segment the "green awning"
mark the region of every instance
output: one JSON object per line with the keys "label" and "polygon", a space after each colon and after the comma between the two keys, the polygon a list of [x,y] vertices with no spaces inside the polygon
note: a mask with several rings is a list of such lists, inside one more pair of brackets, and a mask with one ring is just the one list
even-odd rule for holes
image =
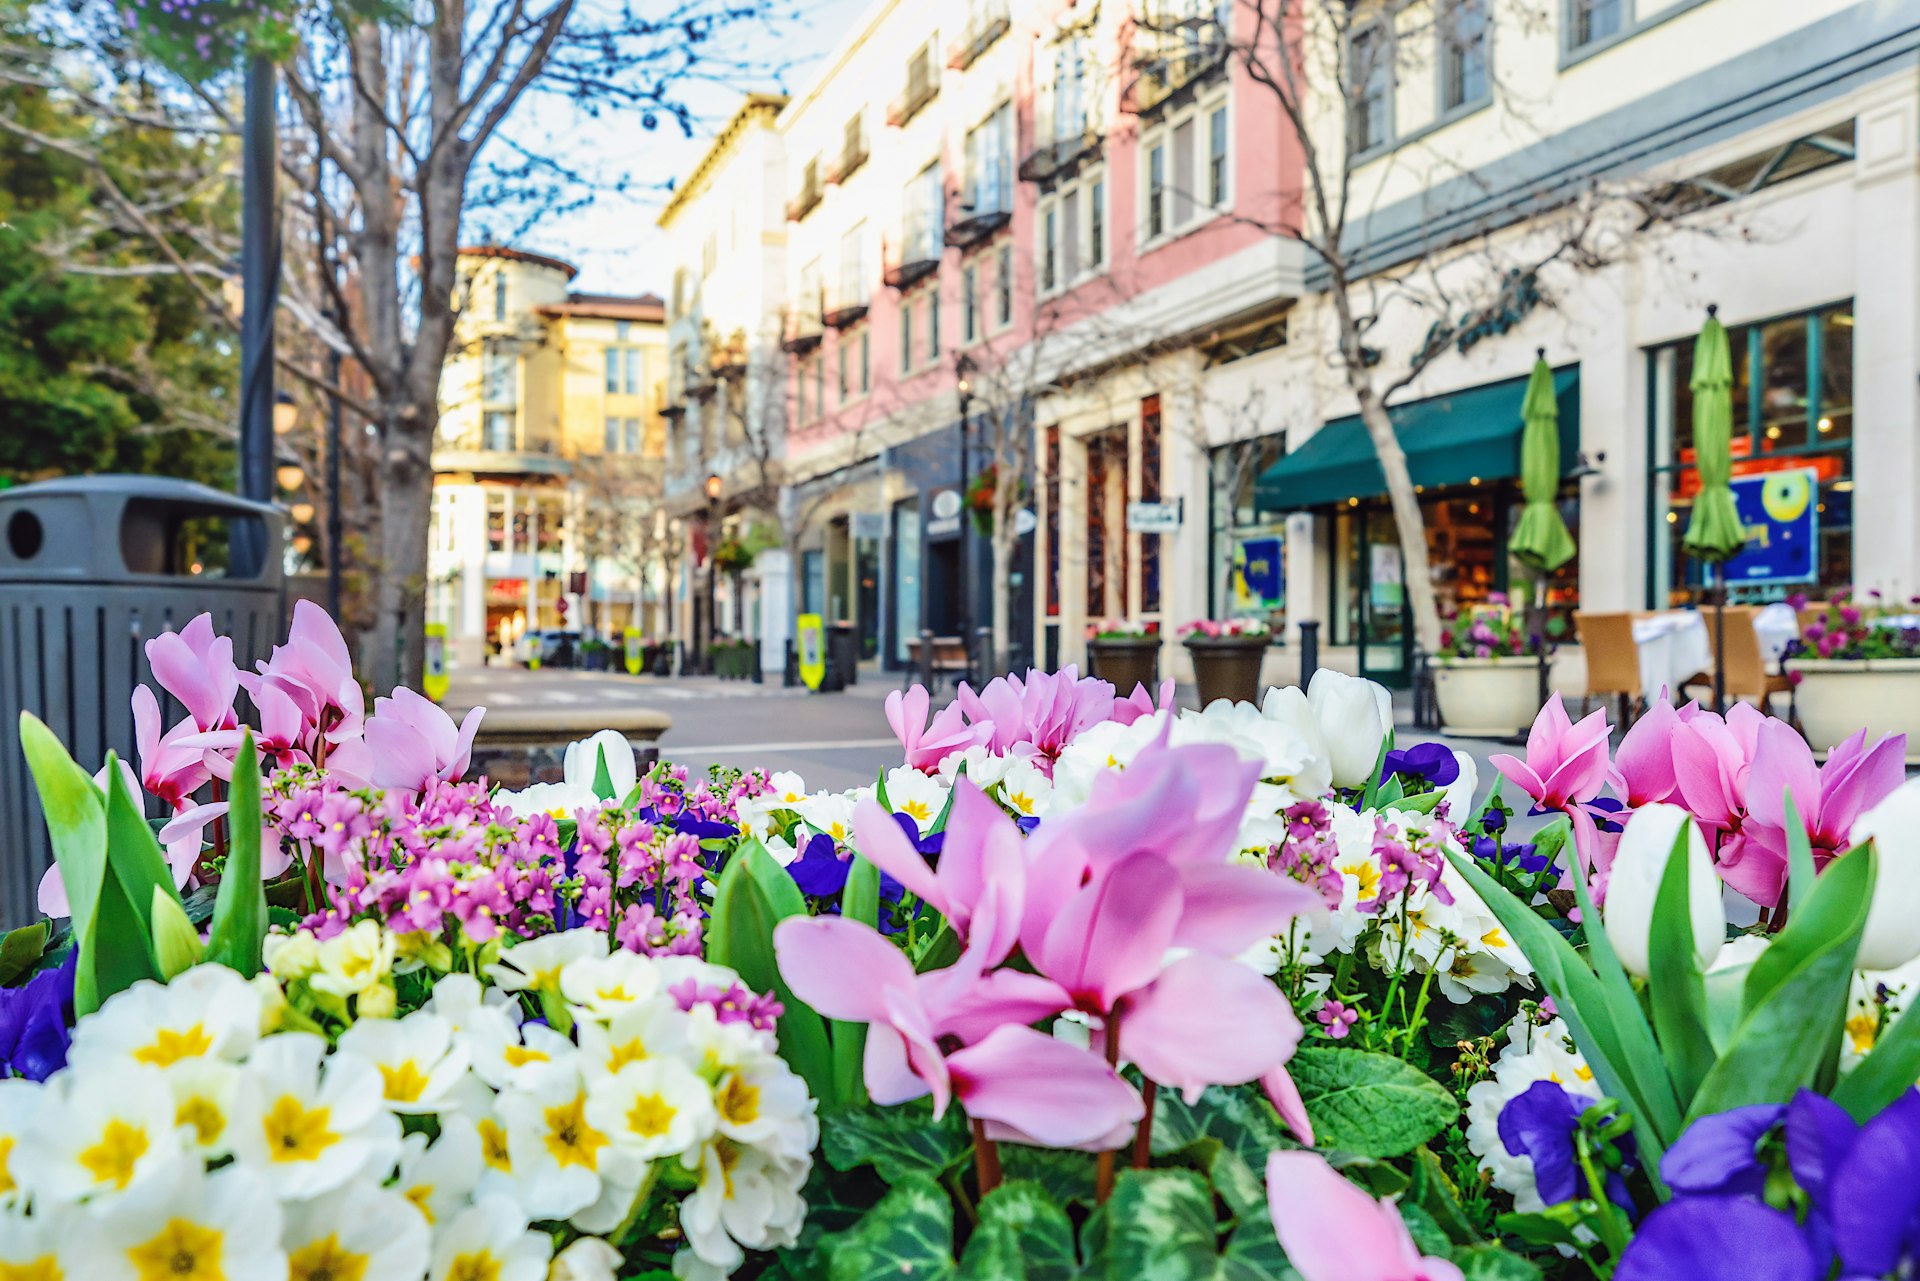
{"label": "green awning", "polygon": [[[1432,488],[1519,477],[1523,423],[1522,410],[1528,378],[1524,376],[1395,406],[1389,411],[1416,484]],[[1326,506],[1385,494],[1384,479],[1362,420],[1355,415],[1329,422],[1300,448],[1275,461],[1256,481],[1256,504],[1261,512],[1284,511]],[[1574,365],[1554,371],[1563,472],[1574,465],[1579,455],[1579,367]]]}

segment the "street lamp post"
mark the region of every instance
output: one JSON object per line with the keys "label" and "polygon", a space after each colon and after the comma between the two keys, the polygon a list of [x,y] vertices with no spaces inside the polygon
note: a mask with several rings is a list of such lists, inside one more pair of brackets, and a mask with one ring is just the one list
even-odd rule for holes
{"label": "street lamp post", "polygon": [[712,667],[712,649],[717,630],[717,552],[719,532],[719,505],[724,483],[719,475],[710,473],[706,479],[705,490],[708,501],[707,524],[707,595],[705,657],[709,672]]}
{"label": "street lamp post", "polygon": [[[240,321],[241,379],[239,410],[238,487],[240,496],[267,503],[274,498],[274,333],[280,260],[274,196],[277,140],[274,112],[276,72],[270,59],[256,56],[247,67],[244,90],[242,248],[243,309]],[[258,573],[263,567],[266,546],[243,524],[236,540],[246,574]]]}
{"label": "street lamp post", "polygon": [[[327,512],[327,586],[329,614],[337,621],[340,616],[342,587],[343,525],[341,506],[341,457],[343,430],[343,409],[340,392],[343,359],[337,346],[332,349],[329,359],[329,416],[327,434],[327,457],[325,481]],[[343,323],[344,317],[336,317],[336,323]]]}
{"label": "street lamp post", "polygon": [[971,465],[970,451],[971,373],[973,367],[970,359],[963,351],[956,358],[958,413],[958,455],[959,473],[957,489],[960,500],[958,540],[959,635],[967,657],[967,680],[973,680],[972,603],[970,594],[969,535],[970,513],[968,509],[967,496]]}

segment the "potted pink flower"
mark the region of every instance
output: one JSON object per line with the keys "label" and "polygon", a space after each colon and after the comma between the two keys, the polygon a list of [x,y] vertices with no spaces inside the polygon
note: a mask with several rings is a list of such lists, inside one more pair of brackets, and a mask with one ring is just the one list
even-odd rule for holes
{"label": "potted pink flower", "polygon": [[1909,763],[1920,757],[1920,597],[1903,602],[1872,590],[1862,593],[1840,592],[1822,606],[1800,606],[1801,636],[1786,649],[1790,676],[1797,683],[1796,708],[1808,739],[1817,751],[1830,749],[1863,726],[1871,739],[1893,733],[1907,734]]}
{"label": "potted pink flower", "polygon": [[1161,640],[1158,622],[1104,617],[1089,623],[1086,630],[1087,649],[1090,675],[1108,681],[1120,692],[1130,692],[1138,683],[1152,689],[1158,681],[1158,663]]}
{"label": "potted pink flower", "polygon": [[1434,691],[1442,721],[1449,733],[1473,737],[1508,737],[1524,731],[1532,722],[1539,705],[1539,639],[1530,633],[1523,614],[1506,610],[1504,598],[1493,595],[1488,608],[1451,620],[1443,630],[1433,669]]}
{"label": "potted pink flower", "polygon": [[1195,620],[1179,629],[1192,659],[1202,707],[1222,697],[1237,702],[1258,702],[1261,694],[1261,666],[1271,639],[1271,630],[1265,621],[1254,617],[1223,620]]}

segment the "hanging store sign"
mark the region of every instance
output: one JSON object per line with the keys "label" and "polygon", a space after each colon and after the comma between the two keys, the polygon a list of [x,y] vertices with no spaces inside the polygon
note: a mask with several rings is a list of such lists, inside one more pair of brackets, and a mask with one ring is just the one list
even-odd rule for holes
{"label": "hanging store sign", "polygon": [[942,489],[935,494],[931,502],[931,514],[926,526],[927,537],[943,537],[958,533],[960,524],[960,516],[963,506],[962,496],[957,489]]}
{"label": "hanging store sign", "polygon": [[1177,532],[1183,523],[1183,499],[1177,498],[1171,501],[1142,501],[1130,502],[1127,506],[1127,527],[1130,531],[1147,534],[1161,534]]}
{"label": "hanging store sign", "polygon": [[887,518],[884,513],[870,512],[856,512],[851,515],[851,537],[861,540],[880,540],[886,536]]}

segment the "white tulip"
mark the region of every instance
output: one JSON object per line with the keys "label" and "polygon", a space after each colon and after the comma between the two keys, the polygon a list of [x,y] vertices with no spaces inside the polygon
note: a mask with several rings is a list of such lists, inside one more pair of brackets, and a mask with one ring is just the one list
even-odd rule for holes
{"label": "white tulip", "polygon": [[1920,778],[1902,784],[1856,820],[1850,832],[1850,842],[1857,845],[1872,838],[1877,852],[1877,873],[1855,967],[1864,970],[1892,970],[1920,957]]}
{"label": "white tulip", "polygon": [[1628,820],[1612,863],[1603,914],[1605,932],[1625,969],[1639,977],[1649,977],[1651,922],[1661,882],[1683,825],[1687,833],[1688,893],[1696,963],[1704,969],[1720,952],[1726,925],[1719,878],[1714,870],[1704,838],[1688,811],[1673,804],[1655,803],[1641,807]]}
{"label": "white tulip", "polygon": [[604,755],[614,800],[622,800],[637,782],[636,755],[627,737],[618,730],[604,729],[586,739],[567,744],[563,758],[563,777],[569,785],[582,786],[590,791],[595,779],[600,756]]}
{"label": "white tulip", "polygon": [[1393,726],[1391,696],[1385,688],[1375,682],[1322,668],[1312,676],[1306,695],[1328,752],[1334,786],[1345,788],[1363,787],[1372,779],[1383,742]]}

